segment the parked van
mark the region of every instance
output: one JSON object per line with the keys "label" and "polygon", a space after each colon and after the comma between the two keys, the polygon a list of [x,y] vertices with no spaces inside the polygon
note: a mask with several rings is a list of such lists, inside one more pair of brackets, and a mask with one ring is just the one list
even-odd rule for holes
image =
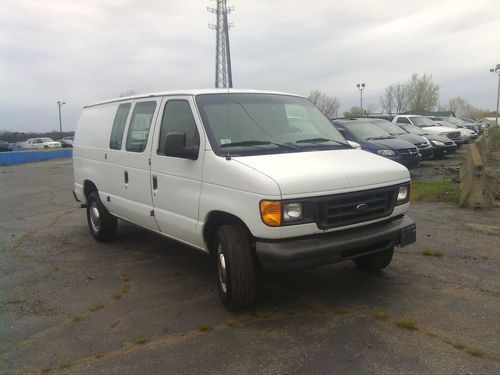
{"label": "parked van", "polygon": [[352,147],[311,102],[302,96],[272,92],[232,90],[200,90],[158,93],[111,100],[84,107],[78,124],[74,142],[74,196],[87,210],[88,226],[93,237],[101,242],[112,239],[117,231],[117,219],[123,219],[216,256],[218,272],[218,286],[222,301],[230,310],[251,306],[255,297],[255,271],[257,267],[273,270],[315,266],[352,259],[360,269],[379,270],[389,265],[395,246],[404,246],[416,241],[416,224],[406,215],[410,197],[410,175],[405,167],[395,162]]}

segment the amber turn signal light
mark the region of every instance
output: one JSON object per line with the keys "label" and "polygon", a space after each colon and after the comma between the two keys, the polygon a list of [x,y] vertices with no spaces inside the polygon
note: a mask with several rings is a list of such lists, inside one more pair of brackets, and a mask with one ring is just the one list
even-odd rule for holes
{"label": "amber turn signal light", "polygon": [[274,227],[281,225],[281,201],[268,201],[264,200],[260,202],[260,212],[262,220],[266,225]]}

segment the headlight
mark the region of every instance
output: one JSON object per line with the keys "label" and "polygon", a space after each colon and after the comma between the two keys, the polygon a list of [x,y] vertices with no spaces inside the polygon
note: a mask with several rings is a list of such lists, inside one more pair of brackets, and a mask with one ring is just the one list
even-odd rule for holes
{"label": "headlight", "polygon": [[445,144],[443,142],[436,140],[432,140],[431,143],[436,146],[444,146]]}
{"label": "headlight", "polygon": [[298,202],[295,202],[291,203],[284,203],[283,206],[283,218],[284,222],[289,222],[294,221],[301,220],[303,216],[302,209],[302,203]]}
{"label": "headlight", "polygon": [[390,150],[379,150],[377,151],[378,155],[385,156],[394,156],[396,155],[394,151]]}
{"label": "headlight", "polygon": [[262,222],[268,226],[275,227],[308,223],[314,222],[315,217],[312,202],[308,200],[294,201],[274,201],[262,200],[259,205]]}
{"label": "headlight", "polygon": [[408,202],[410,198],[411,186],[411,184],[406,184],[408,185],[403,185],[399,187],[398,196],[397,194],[396,204],[403,204]]}

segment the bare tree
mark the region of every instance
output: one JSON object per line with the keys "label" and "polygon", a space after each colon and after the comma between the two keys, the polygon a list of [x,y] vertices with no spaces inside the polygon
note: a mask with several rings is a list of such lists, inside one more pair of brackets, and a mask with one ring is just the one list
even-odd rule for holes
{"label": "bare tree", "polygon": [[371,103],[369,104],[363,108],[364,115],[369,115],[377,113],[378,108],[375,104]]}
{"label": "bare tree", "polygon": [[399,82],[395,84],[394,85],[394,97],[395,109],[397,114],[402,113],[406,111],[410,100],[410,94],[409,89],[407,84],[403,84]]}
{"label": "bare tree", "polygon": [[409,100],[409,94],[408,85],[398,82],[392,84],[385,89],[385,94],[380,98],[381,104],[384,110],[389,114],[395,113],[398,114],[406,111],[408,106]]}
{"label": "bare tree", "polygon": [[381,106],[388,114],[392,114],[392,108],[393,110],[395,100],[394,99],[394,85],[389,85],[391,86],[386,87],[384,96],[380,97]]}
{"label": "bare tree", "polygon": [[431,111],[436,108],[439,100],[439,91],[440,87],[432,82],[432,75],[423,74],[421,78],[417,73],[414,73],[409,81],[407,85],[409,98],[409,106],[412,111]]}
{"label": "bare tree", "polygon": [[472,105],[465,99],[461,97],[456,97],[449,100],[447,106],[446,104],[445,109],[454,112],[457,117],[475,116],[473,115],[480,110]]}
{"label": "bare tree", "polygon": [[328,118],[333,118],[337,116],[337,113],[340,106],[340,102],[337,97],[329,96],[321,92],[321,91],[317,89],[310,92],[309,96],[309,100]]}

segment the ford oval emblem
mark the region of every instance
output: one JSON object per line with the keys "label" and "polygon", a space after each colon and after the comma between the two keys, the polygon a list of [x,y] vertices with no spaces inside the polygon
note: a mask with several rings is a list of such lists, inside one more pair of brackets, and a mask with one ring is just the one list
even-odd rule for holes
{"label": "ford oval emblem", "polygon": [[356,210],[361,212],[366,210],[368,209],[368,205],[365,203],[361,203],[356,206]]}

